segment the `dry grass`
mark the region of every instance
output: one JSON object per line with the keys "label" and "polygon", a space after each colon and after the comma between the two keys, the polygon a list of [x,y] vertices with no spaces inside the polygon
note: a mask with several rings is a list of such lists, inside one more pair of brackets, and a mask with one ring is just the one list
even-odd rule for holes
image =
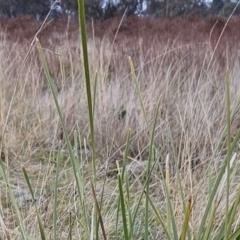
{"label": "dry grass", "polygon": [[[161,186],[162,176],[160,168],[164,170],[166,157],[169,153],[171,165],[171,194],[180,230],[183,214],[175,173],[176,164],[180,167],[186,200],[191,195],[197,197],[191,220],[191,231],[196,232],[208,195],[206,170],[226,122],[225,85],[225,71],[228,65],[231,73],[231,102],[235,102],[239,96],[239,52],[240,38],[237,29],[240,19],[236,18],[230,21],[215,51],[215,47],[225,23],[224,19],[209,19],[202,21],[198,19],[169,19],[157,20],[126,18],[117,33],[119,19],[95,24],[93,29],[89,24],[89,55],[92,80],[97,73],[97,94],[95,112],[95,130],[99,180],[98,194],[100,194],[105,172],[103,167],[107,161],[114,171],[116,160],[121,160],[128,129],[132,130],[129,158],[133,161],[139,161],[143,172],[148,153],[149,131],[143,115],[129,67],[128,56],[134,61],[148,122],[152,123],[159,98],[162,99],[155,136],[155,160],[158,167],[151,184],[152,199],[160,209],[165,205],[164,192]],[[52,235],[53,190],[55,171],[54,157],[59,141],[64,141],[55,106],[42,69],[37,51],[35,47],[27,54],[31,47],[30,43],[40,26],[30,18],[26,17],[19,20],[1,20],[0,25],[4,32],[1,37],[0,64],[0,121],[2,157],[10,183],[17,188],[27,188],[22,176],[20,165],[25,166],[32,181],[41,215],[49,240]],[[73,143],[73,131],[77,130],[82,140],[81,146],[89,144],[89,129],[86,97],[78,36],[78,26],[62,21],[50,23],[40,34],[39,38],[43,45],[51,73],[57,88],[58,97],[70,137]],[[61,167],[59,193],[59,217],[58,221],[59,239],[66,239],[69,231],[69,223],[70,211],[74,220],[72,232],[76,239],[86,230],[81,224],[81,212],[75,191],[74,179],[68,157],[64,156]],[[117,181],[114,177],[107,179],[103,200],[103,213],[106,231],[110,239],[121,239],[121,231],[118,236],[112,235],[115,229],[117,198]],[[0,224],[0,231],[11,239],[20,239],[13,230],[19,230],[6,191],[1,187],[1,217],[4,223]],[[39,237],[35,212],[30,203],[22,208],[22,215],[29,235]],[[138,199],[143,186],[139,173],[133,171],[131,186],[133,206]],[[89,180],[91,174],[88,160],[84,159],[84,166],[86,198],[90,210],[93,203]],[[238,113],[233,122],[232,134],[234,135],[240,124]],[[225,154],[225,141],[217,153],[219,157]],[[135,236],[140,238],[143,230],[140,226]],[[162,231],[157,228],[157,239],[161,239]],[[232,182],[233,193],[238,180]],[[139,227],[143,220],[139,215]],[[219,219],[224,212],[219,211]]]}

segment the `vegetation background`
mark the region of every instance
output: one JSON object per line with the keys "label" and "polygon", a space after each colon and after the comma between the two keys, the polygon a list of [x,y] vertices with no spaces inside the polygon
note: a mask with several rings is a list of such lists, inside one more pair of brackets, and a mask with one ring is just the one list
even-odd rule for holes
{"label": "vegetation background", "polygon": [[[238,1],[230,0],[153,0],[120,0],[116,1],[112,0],[87,0],[84,2],[87,19],[105,20],[115,16],[118,14],[122,15],[126,11],[127,16],[133,15],[159,17],[176,17],[185,16],[191,14],[197,14],[203,17],[203,18],[210,14],[213,15],[219,15],[227,17],[233,13],[233,15],[237,15],[240,13],[240,9],[239,5],[234,11]],[[0,15],[4,17],[8,17],[12,18],[25,15],[34,15],[36,19],[41,20],[46,16],[54,2],[53,0],[0,0]],[[53,8],[50,17],[56,19],[62,16],[74,16],[75,20],[78,20],[77,13],[78,9],[77,0],[60,0]]]}
{"label": "vegetation background", "polygon": [[[239,128],[240,124],[239,105],[239,73],[240,17],[229,10],[228,16],[232,13],[231,18],[225,18],[224,8],[231,5],[237,8],[235,2],[214,1],[210,4],[203,1],[186,1],[180,6],[181,1],[149,1],[146,9],[139,10],[139,3],[120,2],[115,7],[110,2],[110,15],[100,2],[86,2],[89,80],[91,87],[95,139],[94,150],[90,130],[91,123],[88,116],[89,108],[86,93],[84,48],[80,44],[84,36],[84,30],[79,30],[78,17],[74,15],[78,4],[74,1],[64,1],[55,4],[49,14],[49,7],[54,3],[42,1],[9,1],[0,1],[1,16],[0,23],[1,34],[0,39],[0,141],[1,145],[0,184],[0,235],[4,239],[178,239],[235,239],[239,236],[239,157]],[[60,114],[54,101],[54,95],[60,107]],[[191,12],[183,10],[182,6],[192,8]],[[98,14],[91,10],[97,6]],[[62,113],[64,126],[59,118]],[[149,6],[155,6],[152,13]]]}

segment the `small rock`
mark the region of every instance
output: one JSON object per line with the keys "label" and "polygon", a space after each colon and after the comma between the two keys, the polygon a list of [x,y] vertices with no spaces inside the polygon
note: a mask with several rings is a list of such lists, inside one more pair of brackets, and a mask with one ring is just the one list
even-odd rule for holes
{"label": "small rock", "polygon": [[20,187],[17,187],[17,188],[13,190],[13,194],[15,198],[16,202],[19,207],[20,208],[21,208],[25,207],[31,203],[32,203],[32,198],[28,191],[27,190]]}

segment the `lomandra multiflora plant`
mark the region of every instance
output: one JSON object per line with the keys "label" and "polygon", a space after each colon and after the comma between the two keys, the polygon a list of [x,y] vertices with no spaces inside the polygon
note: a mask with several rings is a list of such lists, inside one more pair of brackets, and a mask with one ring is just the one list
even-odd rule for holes
{"label": "lomandra multiflora plant", "polygon": [[[123,160],[123,167],[120,169],[118,165],[118,187],[119,193],[117,208],[121,218],[114,219],[116,222],[116,231],[118,231],[118,224],[122,224],[122,232],[117,233],[125,239],[137,239],[135,233],[139,226],[139,218],[143,218],[142,226],[143,230],[141,234],[143,239],[159,239],[159,236],[150,233],[153,226],[151,222],[155,220],[155,232],[158,228],[162,229],[161,239],[236,239],[240,234],[240,228],[234,226],[234,221],[237,215],[237,210],[240,198],[240,184],[236,189],[231,197],[230,184],[235,174],[232,170],[233,164],[236,156],[233,152],[240,137],[240,130],[232,141],[231,136],[231,123],[240,103],[239,98],[231,113],[230,98],[230,91],[229,87],[230,83],[229,69],[226,70],[226,82],[225,86],[226,90],[226,109],[227,123],[220,137],[220,143],[226,138],[227,148],[227,153],[222,165],[218,172],[217,177],[213,180],[206,174],[205,177],[209,177],[210,186],[208,200],[203,209],[202,218],[199,223],[199,228],[194,231],[191,228],[191,215],[198,203],[198,198],[184,191],[180,170],[176,168],[177,187],[181,196],[181,202],[183,215],[182,228],[177,228],[177,220],[175,214],[176,210],[174,200],[171,195],[171,187],[169,167],[169,156],[167,156],[166,163],[165,177],[161,183],[160,187],[164,189],[165,205],[165,209],[160,210],[155,206],[154,201],[150,195],[150,180],[153,168],[155,167],[152,161],[155,147],[156,148],[154,140],[157,120],[159,116],[159,110],[161,103],[161,98],[160,96],[152,123],[148,122],[147,116],[133,61],[129,58],[129,62],[132,78],[134,82],[142,112],[149,132],[149,145],[146,176],[145,182],[142,187],[140,196],[135,206],[131,206],[131,200],[134,196],[130,189],[128,174],[126,171],[126,165],[130,142],[131,130],[128,135]],[[92,174],[90,178],[92,189],[93,198],[91,214],[85,216],[85,224],[88,228],[89,238],[101,238],[108,239],[106,232],[108,223],[103,221],[102,210],[104,207],[101,198],[97,200],[96,191],[97,187],[96,172],[94,123],[92,93],[89,65],[86,27],[83,1],[78,1],[79,7],[79,17],[81,37],[81,47],[84,66],[86,90],[88,102],[89,119],[91,146],[93,152],[92,157]],[[40,43],[37,42],[40,56],[52,93],[58,112],[69,151],[81,204],[84,209],[88,209],[84,193],[84,178],[78,170],[78,165],[74,156],[57,99],[53,84]],[[216,220],[218,212],[220,206],[226,209],[223,220],[216,225]],[[141,214],[140,206],[144,203],[145,211]],[[154,212],[150,214],[150,206]],[[212,174],[210,167],[208,173]],[[104,185],[101,190],[104,191]],[[224,195],[224,188],[226,192]]]}
{"label": "lomandra multiflora plant", "polygon": [[[54,32],[48,31],[52,23],[44,22],[42,26],[34,25],[30,19],[26,18],[31,27],[25,31],[30,35],[39,31],[24,62],[22,60],[24,51],[17,45],[16,50],[12,44],[8,52],[10,60],[1,61],[0,71],[5,78],[0,78],[1,84],[0,119],[4,134],[2,150],[12,142],[20,144],[20,150],[5,151],[5,157],[1,153],[1,201],[2,211],[0,221],[1,232],[6,239],[197,239],[237,239],[239,235],[238,203],[239,205],[238,144],[240,134],[238,128],[238,111],[240,102],[238,88],[238,79],[239,67],[236,63],[238,56],[235,50],[238,46],[233,33],[236,19],[230,20],[216,18],[208,19],[204,24],[192,19],[163,19],[150,22],[143,19],[121,17],[96,25],[87,35],[83,2],[79,0],[80,41],[72,43],[69,39],[60,46],[62,51],[48,49],[47,31],[54,36]],[[15,84],[13,80],[20,65],[23,70],[14,95],[8,84]],[[12,35],[5,33],[9,39],[17,35],[24,35],[23,30],[13,21],[8,23],[14,30]],[[181,21],[184,27],[187,34],[180,35],[179,28]],[[87,148],[91,150],[89,157],[83,156],[82,151]],[[199,36],[199,43],[191,42],[190,36]],[[63,22],[55,22],[57,30],[64,27]],[[26,190],[23,186],[29,187],[29,194],[26,198]],[[51,145],[49,151],[42,147]],[[37,50],[36,59],[34,54],[35,44]],[[231,49],[232,39],[236,45]],[[74,29],[71,25],[67,24],[68,29]],[[227,39],[229,44],[225,50]]]}

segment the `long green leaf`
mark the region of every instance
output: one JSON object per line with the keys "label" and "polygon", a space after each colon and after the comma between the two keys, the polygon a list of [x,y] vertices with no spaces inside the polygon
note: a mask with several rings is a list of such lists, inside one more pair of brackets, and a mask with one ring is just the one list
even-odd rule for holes
{"label": "long green leaf", "polygon": [[148,198],[150,204],[154,211],[157,218],[157,219],[163,228],[165,235],[166,233],[167,239],[171,240],[171,238],[166,225],[165,224],[163,218],[162,219],[161,215],[153,203],[151,199],[144,190],[144,194],[145,193],[147,198]]}
{"label": "long green leaf", "polygon": [[97,200],[96,194],[92,181],[91,182],[91,187],[93,195],[94,200],[98,215],[102,231],[103,237],[104,240],[107,240],[106,234],[103,221],[100,208]]}
{"label": "long green leaf", "polygon": [[54,239],[57,239],[57,215],[58,203],[57,198],[58,200],[58,186],[59,172],[59,168],[61,156],[60,151],[61,151],[61,147],[59,144],[57,157],[56,162],[57,160],[56,165],[56,173],[55,178],[54,195],[54,201],[53,218],[53,233]]}
{"label": "long green leaf", "polygon": [[166,194],[166,198],[167,206],[171,216],[172,216],[171,219],[172,228],[173,234],[175,240],[179,239],[178,234],[176,223],[174,216],[174,213],[171,200],[170,198],[170,194],[166,186],[166,185],[165,183]]}
{"label": "long green leaf", "polygon": [[[131,130],[129,129],[127,136],[126,144],[123,159],[122,176],[121,178],[123,179],[126,191],[127,195],[127,199],[129,203],[130,201],[130,188],[128,179],[128,175],[126,174],[125,174],[127,162],[130,145],[131,134]],[[130,204],[127,204],[128,215],[129,221],[129,239],[132,239],[133,235],[133,231],[134,225],[132,221],[132,214],[130,210]]]}
{"label": "long green leaf", "polygon": [[152,170],[154,169],[156,162],[157,161],[155,161],[152,166],[150,172],[147,176],[147,178],[145,182],[143,187],[143,191],[142,191],[138,201],[137,205],[134,210],[132,223],[134,225],[137,218],[138,211],[142,200],[144,194],[146,194],[146,190],[145,192],[146,186],[151,176]]}
{"label": "long green leaf", "polygon": [[123,225],[124,235],[124,239],[127,240],[129,239],[128,228],[127,220],[126,215],[125,200],[124,196],[123,189],[122,181],[120,173],[118,175],[118,183],[120,198],[121,211],[122,215]]}
{"label": "long green leaf", "polygon": [[236,231],[231,235],[231,238],[230,236],[228,240],[239,240],[240,238],[240,227],[238,227]]}
{"label": "long green leaf", "polygon": [[[224,236],[225,228],[225,218],[219,230],[218,229],[218,233],[216,239],[220,239],[223,240]],[[229,218],[230,216],[231,215],[233,210],[233,206],[232,205],[231,210],[230,208],[228,215],[229,213]]]}
{"label": "long green leaf", "polygon": [[[93,182],[95,188],[96,186],[96,171],[97,173],[96,166],[95,145],[94,125],[94,121],[95,101],[96,93],[95,89],[97,86],[97,74],[95,79],[94,98],[93,102],[92,103],[91,83],[89,66],[88,53],[87,34],[86,27],[85,6],[84,0],[78,0],[78,17],[80,25],[79,28],[80,33],[83,59],[84,70],[85,76],[85,80],[87,96],[88,108],[89,119],[90,129],[91,142],[92,154],[92,160]],[[99,228],[97,217],[97,213],[95,210],[94,215],[94,220],[96,229],[96,233],[98,236],[98,226]]]}
{"label": "long green leaf", "polygon": [[233,223],[235,217],[237,212],[237,207],[239,206],[240,198],[240,185],[239,185],[236,197],[235,196],[235,200],[233,206],[232,211],[228,220],[227,227],[227,236],[229,236]]}
{"label": "long green leaf", "polygon": [[6,176],[4,167],[1,158],[0,160],[0,172],[7,187],[9,194],[11,202],[12,203],[17,216],[17,219],[20,226],[20,230],[22,238],[22,239],[27,240],[27,237],[23,222],[18,205],[17,206],[16,199],[15,200],[14,195],[11,187]]}
{"label": "long green leaf", "polygon": [[28,175],[25,168],[23,167],[22,166],[22,171],[24,175],[25,180],[28,186],[29,190],[31,194],[32,200],[34,203],[35,208],[37,216],[38,223],[41,237],[42,240],[46,240],[46,238],[44,230],[39,214],[35,203],[34,192],[33,192],[29,177],[28,176]]}
{"label": "long green leaf", "polygon": [[181,240],[185,240],[186,238],[186,236],[188,228],[190,218],[191,214],[192,204],[192,200],[190,199],[189,198],[186,210],[185,215],[183,226],[181,236]]}
{"label": "long green leaf", "polygon": [[[66,142],[70,157],[71,163],[72,163],[75,180],[76,180],[77,190],[79,194],[82,207],[83,211],[85,208],[84,200],[85,202],[84,193],[84,189],[83,178],[81,173],[79,169],[80,169],[78,162],[76,160],[68,135],[63,117],[57,98],[56,90],[52,80],[46,60],[40,43],[37,38],[37,46],[39,53],[40,58],[46,77],[51,90],[51,91],[60,121],[63,130],[63,134]],[[90,227],[87,215],[87,211],[84,211],[84,215],[86,226],[89,226],[86,230],[89,235],[90,231]]]}
{"label": "long green leaf", "polygon": [[[147,173],[149,177],[147,178],[146,183],[146,194],[149,195],[150,174],[151,170],[152,160],[152,155],[154,143],[155,131],[156,126],[158,117],[159,116],[159,112],[161,101],[161,97],[158,102],[157,109],[156,107],[156,112],[154,117],[154,121],[151,133],[151,137],[149,147],[148,164],[147,169]],[[149,207],[148,198],[146,198],[145,211],[145,240],[149,239],[148,238],[149,217]]]}
{"label": "long green leaf", "polygon": [[227,160],[227,172],[226,191],[226,196],[225,223],[225,233],[224,240],[228,240],[227,239],[229,235],[228,228],[228,220],[229,202],[230,183],[230,167],[231,149],[231,117],[230,102],[230,98],[229,79],[229,71],[227,68],[226,74],[226,78],[225,76],[226,82],[226,99],[227,117]]}
{"label": "long green leaf", "polygon": [[93,106],[92,102],[91,85],[90,76],[89,65],[88,54],[87,37],[86,24],[85,15],[85,11],[84,0],[78,0],[78,8],[80,28],[82,48],[85,78],[86,88],[87,94],[88,108],[91,137],[92,157],[93,174],[94,180],[94,186],[96,183],[96,171],[95,152],[95,144],[94,127]]}
{"label": "long green leaf", "polygon": [[143,113],[144,119],[148,128],[148,130],[150,130],[149,128],[148,119],[147,121],[147,116],[143,102],[142,95],[140,89],[140,88],[137,77],[135,71],[134,64],[130,56],[129,58],[129,62],[132,76],[135,86],[135,87],[137,91],[137,95],[139,99],[141,107]]}
{"label": "long green leaf", "polygon": [[215,203],[217,202],[213,202],[211,210],[211,213],[208,221],[207,228],[205,232],[204,237],[203,239],[206,240],[210,239],[210,235],[212,228],[213,224],[216,211],[217,204]]}

